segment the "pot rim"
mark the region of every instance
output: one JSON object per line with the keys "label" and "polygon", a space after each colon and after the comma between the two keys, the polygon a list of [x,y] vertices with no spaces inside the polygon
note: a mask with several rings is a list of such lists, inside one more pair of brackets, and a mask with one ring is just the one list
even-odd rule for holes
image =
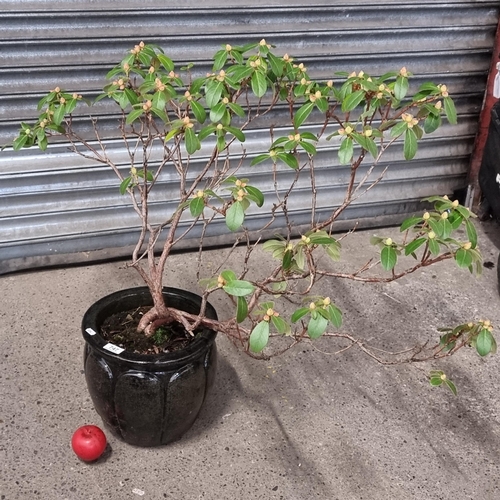
{"label": "pot rim", "polygon": [[[153,365],[158,366],[166,364],[178,363],[185,364],[203,354],[208,346],[214,342],[217,335],[216,331],[206,328],[186,347],[169,353],[149,354],[134,353],[126,350],[116,353],[104,348],[109,342],[100,335],[100,326],[105,318],[111,314],[121,311],[118,304],[123,302],[138,300],[137,305],[152,305],[152,300],[148,287],[144,286],[120,290],[105,296],[95,302],[88,308],[83,317],[81,327],[82,333],[86,343],[108,360],[127,361],[139,366]],[[163,287],[163,294],[167,297],[176,297],[189,302],[196,308],[201,304],[201,296],[182,289],[170,287]],[[217,319],[217,313],[211,304],[207,302],[206,311],[206,316],[212,319]],[[128,310],[128,306],[123,306]]]}

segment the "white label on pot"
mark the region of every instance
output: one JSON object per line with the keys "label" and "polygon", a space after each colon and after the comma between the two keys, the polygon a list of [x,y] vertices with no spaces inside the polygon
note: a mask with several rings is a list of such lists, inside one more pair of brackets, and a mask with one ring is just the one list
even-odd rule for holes
{"label": "white label on pot", "polygon": [[96,335],[96,332],[91,328],[87,328],[86,331],[89,335],[94,336],[92,335]]}
{"label": "white label on pot", "polygon": [[116,354],[118,354],[122,353],[125,349],[110,343],[108,343],[102,347],[105,349]]}

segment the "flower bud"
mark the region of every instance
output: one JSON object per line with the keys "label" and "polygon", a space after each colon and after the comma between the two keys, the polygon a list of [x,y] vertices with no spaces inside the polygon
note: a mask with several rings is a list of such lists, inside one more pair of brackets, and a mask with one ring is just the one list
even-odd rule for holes
{"label": "flower bud", "polygon": [[387,246],[391,246],[393,244],[393,240],[391,238],[387,238],[384,242],[385,245]]}
{"label": "flower bud", "polygon": [[425,220],[429,220],[430,219],[430,215],[429,212],[425,212],[423,215],[423,219]]}
{"label": "flower bud", "polygon": [[431,239],[435,239],[436,235],[434,232],[435,231],[430,231],[428,234],[428,238]]}
{"label": "flower bud", "polygon": [[454,200],[452,203],[452,207],[454,208],[458,207],[459,203],[459,201],[458,200]]}

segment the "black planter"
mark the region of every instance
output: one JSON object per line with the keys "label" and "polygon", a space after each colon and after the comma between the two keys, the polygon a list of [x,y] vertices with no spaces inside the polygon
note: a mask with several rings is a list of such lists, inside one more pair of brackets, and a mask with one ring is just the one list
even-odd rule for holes
{"label": "black planter", "polygon": [[[170,353],[155,355],[141,355],[125,351],[117,353],[108,350],[113,348],[99,334],[103,321],[112,314],[146,305],[152,305],[152,298],[146,286],[119,291],[107,296],[94,303],[85,314],[82,323],[82,332],[86,342],[84,354],[84,369],[88,388],[96,410],[110,430],[129,444],[140,446],[155,446],[167,444],[178,439],[192,426],[213,383],[217,366],[216,332],[206,329],[186,348]],[[196,314],[200,311],[201,298],[189,292],[172,288],[164,288],[163,292],[168,306]],[[216,310],[208,303],[206,313],[207,318],[217,319]]]}

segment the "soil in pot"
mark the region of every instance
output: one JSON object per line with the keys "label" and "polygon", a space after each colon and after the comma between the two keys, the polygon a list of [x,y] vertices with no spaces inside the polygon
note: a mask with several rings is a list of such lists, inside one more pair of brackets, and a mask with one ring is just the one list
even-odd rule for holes
{"label": "soil in pot", "polygon": [[194,336],[187,332],[183,325],[175,322],[158,328],[153,335],[147,336],[143,333],[137,331],[137,327],[142,317],[150,308],[149,306],[143,306],[137,308],[113,314],[105,320],[101,327],[101,335],[108,341],[125,349],[130,352],[141,354],[156,354],[172,352],[186,347],[196,336],[196,330]]}

